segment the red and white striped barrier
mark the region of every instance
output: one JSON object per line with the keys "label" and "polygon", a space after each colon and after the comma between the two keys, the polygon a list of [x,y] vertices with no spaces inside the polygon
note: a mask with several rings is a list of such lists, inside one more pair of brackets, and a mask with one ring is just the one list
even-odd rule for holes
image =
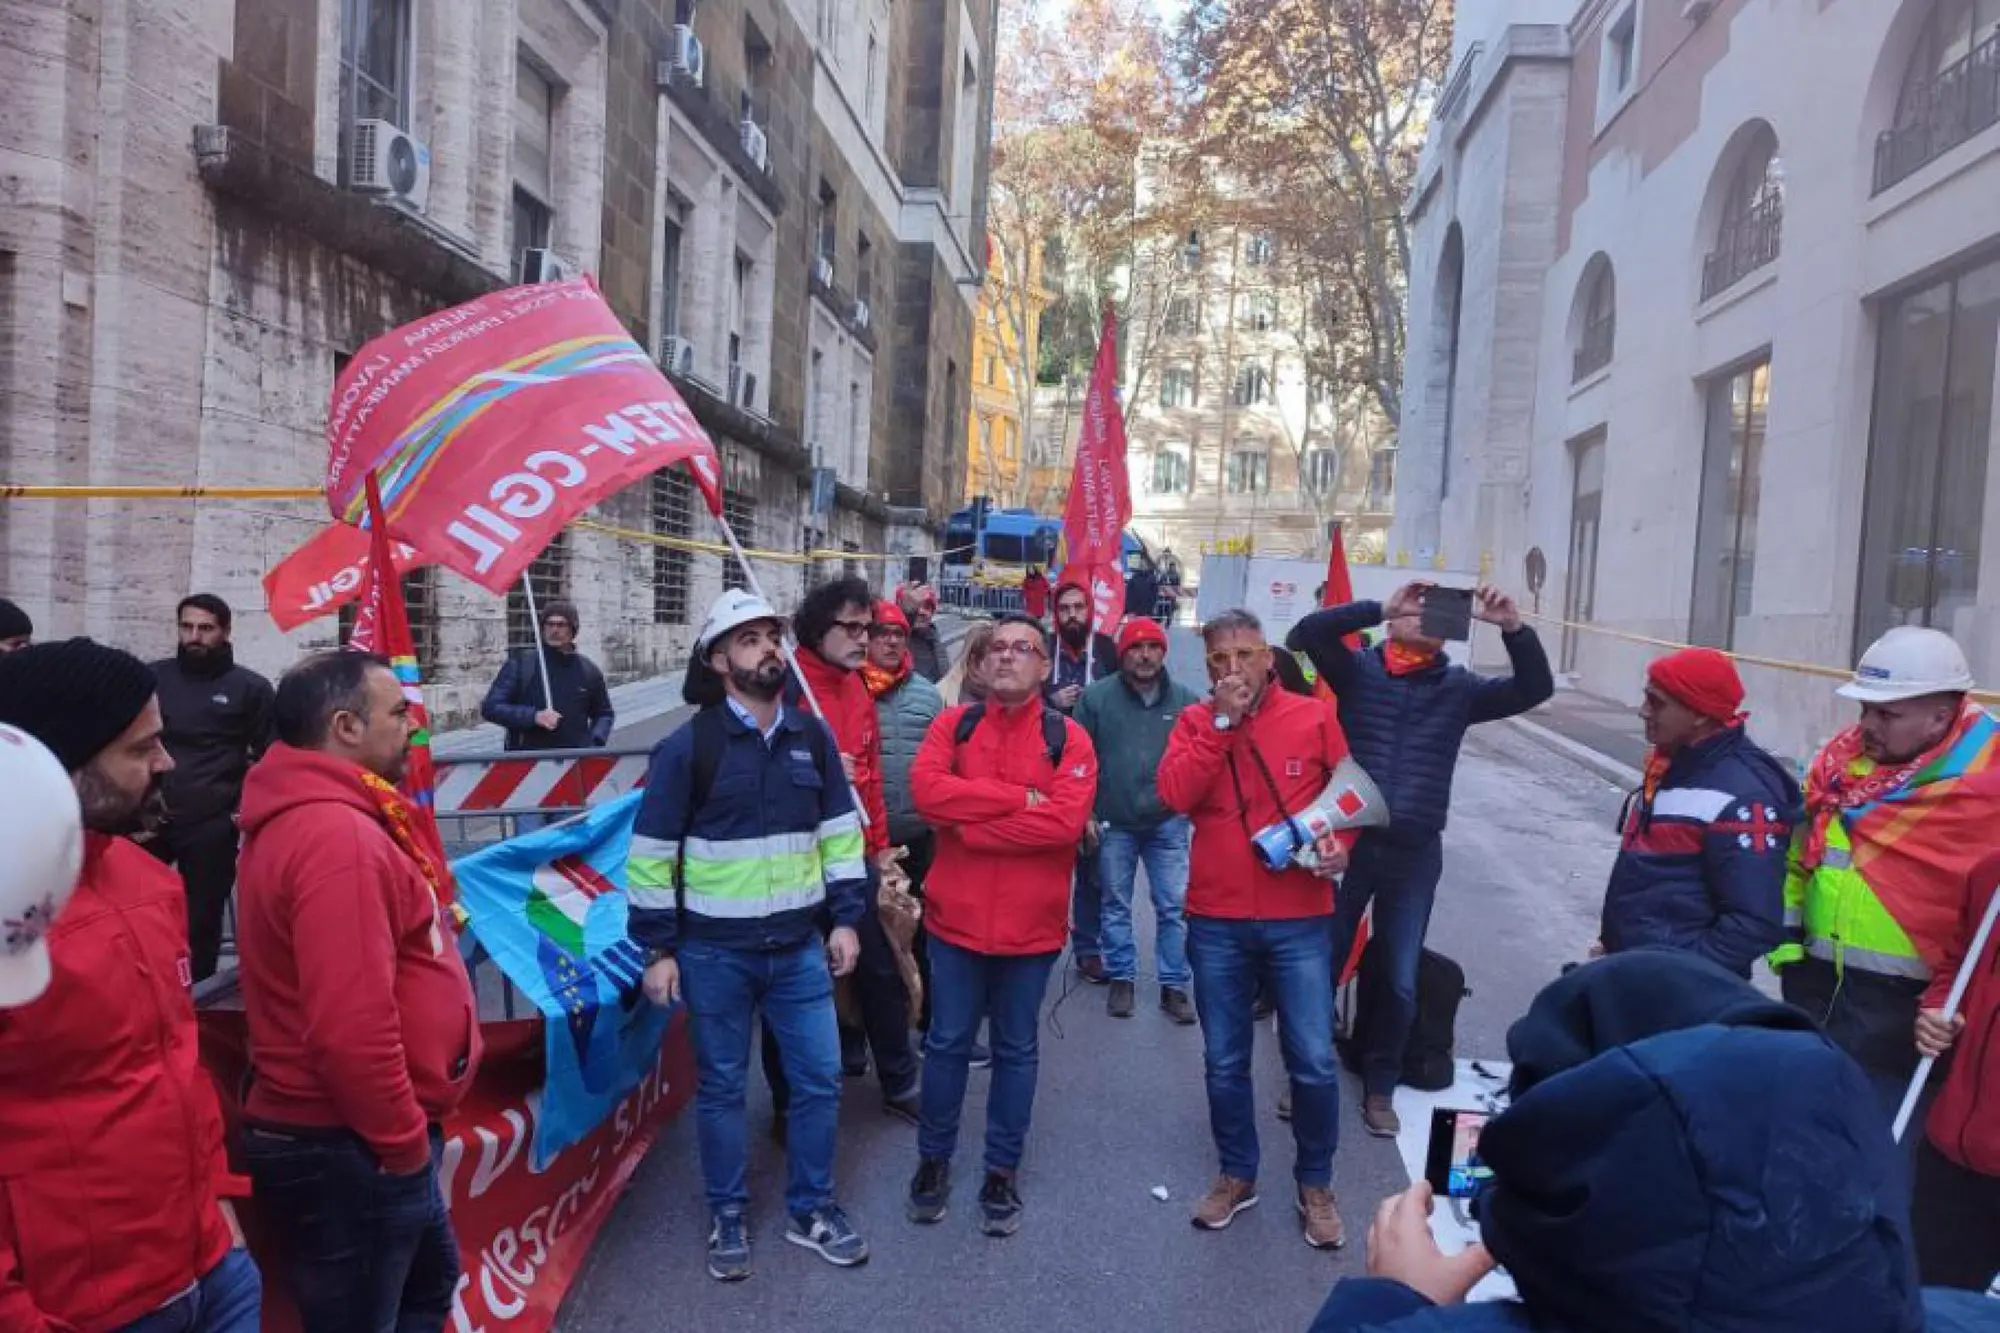
{"label": "red and white striped barrier", "polygon": [[537,755],[439,757],[435,807],[439,817],[487,814],[572,810],[616,799],[643,786],[649,752],[643,749],[627,750],[558,751]]}

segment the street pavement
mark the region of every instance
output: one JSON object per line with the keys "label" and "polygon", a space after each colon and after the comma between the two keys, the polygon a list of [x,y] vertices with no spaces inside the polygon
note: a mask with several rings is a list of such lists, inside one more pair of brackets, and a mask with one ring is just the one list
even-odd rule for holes
{"label": "street pavement", "polygon": [[[1132,1021],[1108,1018],[1102,989],[1081,985],[1067,968],[1049,990],[1035,1120],[1020,1181],[1028,1215],[1018,1236],[991,1241],[975,1227],[985,1074],[972,1076],[950,1216],[938,1226],[914,1227],[902,1217],[902,1195],[915,1164],[914,1130],[882,1114],[872,1081],[849,1080],[841,1114],[839,1195],[874,1251],[866,1268],[839,1271],[782,1239],[783,1153],[763,1134],[771,1116],[761,1076],[751,1076],[754,1278],[726,1287],[707,1278],[702,1262],[706,1228],[691,1107],[666,1128],[602,1235],[560,1322],[568,1333],[671,1329],[742,1330],[808,1326],[843,1330],[1034,1333],[1107,1328],[1303,1330],[1334,1280],[1363,1272],[1366,1228],[1378,1200],[1408,1183],[1394,1146],[1360,1132],[1357,1085],[1347,1086],[1335,1180],[1351,1243],[1336,1256],[1304,1246],[1290,1196],[1290,1130],[1273,1113],[1282,1073],[1274,1036],[1260,1030],[1255,1073],[1264,1151],[1263,1202],[1221,1234],[1195,1232],[1187,1212],[1216,1169],[1204,1102],[1199,1030],[1175,1028],[1158,1009],[1150,969],[1151,912],[1139,910],[1142,1006]],[[1457,1024],[1460,1056],[1503,1058],[1505,1030],[1537,991],[1596,936],[1596,910],[1614,853],[1619,788],[1507,723],[1475,731],[1462,758],[1431,945],[1464,963],[1471,989]],[[1176,629],[1170,663],[1182,678],[1201,682],[1199,639]]]}

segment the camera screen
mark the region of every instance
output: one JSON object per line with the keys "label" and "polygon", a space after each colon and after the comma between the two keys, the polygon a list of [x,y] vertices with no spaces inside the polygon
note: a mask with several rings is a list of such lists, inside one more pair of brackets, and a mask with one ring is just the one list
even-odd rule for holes
{"label": "camera screen", "polygon": [[1488,1118],[1487,1112],[1462,1109],[1437,1108],[1433,1111],[1426,1175],[1436,1195],[1454,1198],[1471,1198],[1490,1173],[1480,1158],[1478,1148],[1480,1134]]}

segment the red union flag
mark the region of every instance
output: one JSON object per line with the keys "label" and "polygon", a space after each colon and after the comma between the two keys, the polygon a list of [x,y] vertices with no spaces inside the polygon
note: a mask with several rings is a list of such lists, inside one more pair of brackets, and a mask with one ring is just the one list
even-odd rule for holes
{"label": "red union flag", "polygon": [[1116,395],[1116,316],[1107,309],[1086,397],[1073,473],[1064,516],[1065,579],[1088,583],[1092,596],[1094,622],[1102,627],[1114,624],[1123,616],[1124,578],[1122,570],[1124,532],[1131,515],[1124,421]]}
{"label": "red union flag", "polygon": [[[372,546],[369,533],[342,523],[328,524],[262,577],[270,616],[281,630],[288,631],[337,609],[361,596],[367,588]],[[391,544],[396,572],[400,575],[435,562],[400,540]]]}
{"label": "red union flag", "polygon": [[404,326],[366,344],[338,377],[329,407],[326,494],[334,518],[357,527],[367,526],[364,477],[379,475],[387,524],[399,539],[490,591],[504,593],[569,520],[605,496],[664,466],[687,462],[712,512],[721,512],[715,449],[677,392],[620,324],[588,278],[504,290]]}

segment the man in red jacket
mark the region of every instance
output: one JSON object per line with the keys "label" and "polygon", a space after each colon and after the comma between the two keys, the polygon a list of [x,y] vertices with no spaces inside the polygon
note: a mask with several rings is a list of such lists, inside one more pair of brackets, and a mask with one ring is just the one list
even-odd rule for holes
{"label": "man in red jacket", "polygon": [[1053,966],[1063,947],[1076,848],[1094,803],[1098,762],[1084,729],[1046,705],[1040,690],[1049,670],[1049,641],[1043,626],[1023,614],[998,618],[987,651],[989,694],[983,703],[946,709],[932,724],[912,766],[911,786],[918,812],[936,831],[936,853],[924,886],[931,988],[917,1168],[905,1210],[913,1222],[934,1223],[945,1214],[974,1037],[983,1018],[988,1022],[992,1052],[981,1207],[983,1232],[998,1237],[1018,1231],[1023,1207],[1015,1179],[1031,1117],[1037,1077],[1040,1007]]}
{"label": "man in red jacket", "polygon": [[86,834],[81,881],[46,936],[52,976],[40,998],[0,1012],[0,1282],[0,1328],[9,1333],[111,1333],[138,1325],[210,1333],[256,1333],[262,1285],[223,1195],[241,1195],[241,1181],[229,1174],[215,1089],[199,1060],[184,893],[178,876],[128,839],[162,822],[162,781],[171,768],[152,676],[139,658],[77,638],[0,655],[0,719],[43,741],[75,780]]}
{"label": "man in red jacket", "polygon": [[327,652],[305,659],[280,680],[273,712],[277,742],[247,776],[241,815],[246,840],[240,862],[242,983],[255,1075],[245,1105],[247,1159],[261,1213],[272,1224],[305,1333],[392,1329],[402,1333],[437,1333],[451,1314],[459,1270],[458,1250],[437,1177],[441,1120],[458,1106],[481,1056],[477,1008],[446,907],[444,874],[414,832],[412,809],[395,787],[405,768],[412,725],[402,688],[386,660],[358,652]]}
{"label": "man in red jacket", "polygon": [[1237,609],[1218,616],[1202,629],[1213,698],[1184,710],[1171,736],[1156,781],[1164,805],[1192,818],[1193,834],[1187,913],[1188,951],[1202,1032],[1211,1126],[1221,1161],[1221,1175],[1193,1212],[1195,1227],[1219,1231],[1257,1200],[1258,1149],[1251,1071],[1256,990],[1260,975],[1269,975],[1275,990],[1283,1056],[1292,1085],[1298,1207],[1308,1245],[1328,1250],[1344,1244],[1344,1230],[1330,1185],[1332,1157],[1337,1146],[1339,1083],[1333,1048],[1331,917],[1334,903],[1328,880],[1346,866],[1345,848],[1329,837],[1318,846],[1320,870],[1268,870],[1253,849],[1252,835],[1311,806],[1348,750],[1331,701],[1295,695],[1275,685],[1272,653],[1255,615]]}

